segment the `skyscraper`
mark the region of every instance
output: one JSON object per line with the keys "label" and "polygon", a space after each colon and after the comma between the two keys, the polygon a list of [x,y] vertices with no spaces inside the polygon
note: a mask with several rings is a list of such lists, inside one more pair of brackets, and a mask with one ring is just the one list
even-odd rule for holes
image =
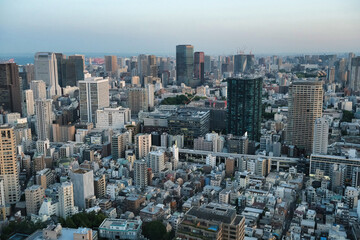
{"label": "skyscraper", "polygon": [[247,63],[247,55],[243,54],[239,54],[234,56],[234,74],[244,73],[246,71]]}
{"label": "skyscraper", "polygon": [[70,172],[70,177],[74,187],[74,199],[75,205],[82,209],[84,209],[86,205],[85,204],[85,199],[89,197],[94,196],[94,183],[93,172],[92,170],[82,169],[77,169]]}
{"label": "skyscraper", "polygon": [[316,119],[314,127],[314,133],[313,146],[312,153],[315,154],[327,154],[328,140],[329,129],[329,125],[328,121],[324,118],[319,118],[317,119]]}
{"label": "skyscraper", "polygon": [[61,81],[59,81],[59,85],[62,87],[71,86],[77,86],[78,81],[83,80],[84,80],[84,61],[83,56],[69,56],[69,59],[62,59],[61,62]]}
{"label": "skyscraper", "polygon": [[23,115],[25,116],[29,116],[34,115],[35,111],[34,110],[34,100],[33,91],[30,89],[28,89],[24,91],[24,101],[23,106],[24,104]]}
{"label": "skyscraper", "polygon": [[183,83],[188,86],[190,86],[192,79],[193,81],[194,73],[194,50],[192,45],[177,45],[176,48],[176,80],[178,85],[182,85],[180,84]]}
{"label": "skyscraper", "polygon": [[135,137],[136,153],[137,159],[141,159],[147,156],[150,151],[151,145],[152,145],[151,138],[151,134],[137,134]]}
{"label": "skyscraper", "polygon": [[133,115],[137,115],[141,110],[144,111],[148,111],[149,101],[148,94],[148,90],[144,88],[132,88],[128,90],[128,107],[130,108],[132,116]]}
{"label": "skyscraper", "polygon": [[287,144],[296,146],[304,150],[308,153],[312,152],[315,120],[322,116],[323,100],[323,82],[312,80],[299,80],[292,83],[289,88],[288,113],[288,123],[286,132],[287,134],[286,138]]}
{"label": "skyscraper", "polygon": [[107,56],[103,57],[105,58],[105,71],[109,73],[113,73],[112,74],[116,73],[116,72],[118,68],[117,61],[117,57],[115,56]]}
{"label": "skyscraper", "polygon": [[202,85],[204,82],[204,72],[205,74],[204,65],[205,58],[204,56],[204,52],[195,52],[194,55],[194,78],[201,80]]}
{"label": "skyscraper", "polygon": [[53,117],[52,106],[52,99],[37,99],[35,103],[36,121],[36,129],[38,140],[42,140],[51,139],[51,129]]}
{"label": "skyscraper", "polygon": [[58,77],[57,62],[55,53],[47,52],[39,52],[35,54],[34,66],[35,64],[35,79],[39,80],[43,80],[46,84],[47,88],[47,95],[50,99],[53,96],[61,96],[61,89],[58,83]]}
{"label": "skyscraper", "polygon": [[33,92],[33,94],[34,100],[41,99],[46,99],[46,85],[44,81],[40,80],[34,80],[30,82],[30,88]]}
{"label": "skyscraper", "polygon": [[14,204],[20,200],[20,192],[19,175],[16,154],[16,142],[13,128],[3,124],[0,128],[0,179],[4,179],[4,186],[5,202],[9,204]]}
{"label": "skyscraper", "polygon": [[95,122],[95,118],[96,110],[104,108],[109,106],[109,86],[108,79],[104,79],[100,77],[90,77],[92,78],[87,78],[78,82],[79,88],[80,110],[80,120],[86,122]]}
{"label": "skyscraper", "polygon": [[73,183],[69,182],[63,182],[59,188],[58,190],[59,206],[59,213],[60,217],[64,218],[64,219],[75,214],[74,201],[74,196]]}
{"label": "skyscraper", "polygon": [[352,91],[357,92],[359,92],[360,90],[360,56],[356,57],[351,59],[351,68],[349,82],[349,87]]}
{"label": "skyscraper", "polygon": [[260,137],[262,103],[261,105],[262,97],[262,78],[258,77],[258,78],[227,78],[228,88],[228,96],[227,119],[228,133],[238,136],[243,136],[247,132],[250,140],[254,140],[259,141]]}
{"label": "skyscraper", "polygon": [[135,186],[136,186],[143,189],[148,185],[147,178],[147,169],[145,160],[136,160],[134,163],[134,176]]}
{"label": "skyscraper", "polygon": [[4,63],[0,65],[0,107],[6,111],[22,113],[21,104],[22,95],[21,94],[21,86],[19,76],[18,66],[14,63]]}

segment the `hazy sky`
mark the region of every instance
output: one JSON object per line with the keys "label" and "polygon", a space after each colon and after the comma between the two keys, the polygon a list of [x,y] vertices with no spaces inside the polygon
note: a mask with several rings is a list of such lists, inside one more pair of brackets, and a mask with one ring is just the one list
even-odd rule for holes
{"label": "hazy sky", "polygon": [[57,0],[0,0],[0,54],[13,53],[32,53],[40,51],[95,53],[138,53],[175,55],[175,45],[180,44],[193,44],[196,51],[204,51],[210,54],[230,54],[243,50],[255,53],[314,53],[360,51],[360,0],[190,0]]}

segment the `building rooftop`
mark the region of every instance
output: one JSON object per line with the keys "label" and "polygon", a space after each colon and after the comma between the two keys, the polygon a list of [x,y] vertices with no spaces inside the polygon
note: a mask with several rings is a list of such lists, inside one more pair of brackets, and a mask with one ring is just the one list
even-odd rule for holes
{"label": "building rooftop", "polygon": [[225,223],[229,224],[233,222],[236,217],[236,212],[235,208],[232,207],[227,205],[211,203],[210,204],[199,206],[201,207],[193,207],[185,214],[188,215],[195,216],[199,218],[206,219],[210,219],[216,221]]}

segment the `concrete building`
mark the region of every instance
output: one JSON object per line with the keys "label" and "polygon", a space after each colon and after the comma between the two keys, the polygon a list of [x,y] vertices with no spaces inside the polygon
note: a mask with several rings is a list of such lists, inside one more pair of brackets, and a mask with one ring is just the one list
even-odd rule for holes
{"label": "concrete building", "polygon": [[312,80],[299,80],[292,83],[289,88],[289,98],[288,103],[289,107],[288,114],[288,123],[286,131],[286,143],[290,145],[294,145],[301,149],[305,150],[308,154],[312,151],[313,143],[315,120],[322,117],[323,99],[323,82]]}
{"label": "concrete building", "polygon": [[47,89],[47,95],[49,99],[53,96],[61,96],[61,88],[58,83],[58,75],[57,62],[56,58],[55,53],[47,52],[39,52],[35,54],[34,64],[35,68],[35,79],[42,80],[46,83]]}
{"label": "concrete building", "polygon": [[212,203],[208,204],[204,204],[199,207],[193,207],[188,211],[186,212],[182,221],[178,227],[178,229],[176,233],[176,237],[189,240],[194,238],[193,233],[196,233],[196,239],[210,239],[225,240],[236,239],[245,240],[245,218],[242,216],[236,214],[236,209],[228,205]]}
{"label": "concrete building", "polygon": [[125,152],[127,148],[127,145],[131,143],[132,136],[131,131],[126,131],[126,132],[114,134],[111,138],[111,150],[113,159],[124,158],[125,156]]}
{"label": "concrete building", "polygon": [[22,113],[22,92],[19,75],[18,65],[14,63],[1,63],[0,66],[0,105],[4,111],[15,112]]}
{"label": "concrete building", "polygon": [[86,122],[91,122],[95,123],[96,118],[95,117],[96,111],[109,106],[109,85],[108,78],[104,79],[100,77],[91,77],[78,82],[79,89],[80,109],[80,120]]}
{"label": "concrete building", "polygon": [[26,207],[27,215],[30,216],[33,214],[37,215],[39,211],[43,201],[45,194],[45,190],[42,186],[38,185],[34,185],[30,187],[28,187],[25,191],[25,195]]}
{"label": "concrete building", "polygon": [[142,220],[138,219],[112,219],[108,218],[103,221],[99,227],[99,235],[101,238],[108,239],[125,239],[134,240],[141,239]]}
{"label": "concrete building", "polygon": [[94,183],[93,172],[92,170],[84,169],[77,169],[70,172],[70,176],[71,180],[74,185],[74,201],[75,205],[82,209],[85,209],[85,199],[89,197],[94,196]]}
{"label": "concrete building", "polygon": [[0,128],[0,132],[1,136],[0,141],[0,179],[4,179],[4,190],[5,202],[8,204],[14,204],[20,200],[20,194],[19,173],[19,169],[16,156],[16,152],[15,137],[13,128],[3,124]]}
{"label": "concrete building", "polygon": [[28,89],[24,91],[24,104],[23,115],[26,116],[30,116],[34,115],[35,111],[35,107],[34,109],[35,104],[34,100],[33,91],[29,89]]}
{"label": "concrete building", "polygon": [[106,193],[106,181],[105,174],[102,174],[102,175],[94,177],[94,192],[96,197],[100,199],[105,197]]}
{"label": "concrete building", "polygon": [[41,140],[52,139],[52,133],[51,131],[53,118],[52,103],[52,99],[37,99],[35,103],[36,121],[36,129],[38,140]]}
{"label": "concrete building", "polygon": [[124,128],[125,124],[128,123],[131,119],[131,112],[129,108],[126,108],[119,107],[115,108],[108,108],[98,109],[96,112],[96,128],[101,129],[119,129]]}
{"label": "concrete building", "polygon": [[147,175],[147,166],[145,161],[143,160],[136,160],[134,163],[134,176],[135,186],[139,187],[139,188],[143,189],[148,186]]}
{"label": "concrete building", "polygon": [[146,157],[150,151],[151,145],[152,145],[151,140],[151,134],[137,134],[135,137],[135,141],[136,153],[137,159],[141,159]]}
{"label": "concrete building", "polygon": [[118,66],[117,61],[117,57],[115,56],[106,56],[104,57],[105,61],[105,71],[109,73],[112,73],[113,74],[117,72]]}
{"label": "concrete building", "polygon": [[165,152],[161,150],[157,150],[159,151],[155,151],[149,152],[149,157],[148,155],[149,160],[149,164],[148,164],[154,174],[159,174],[165,167]]}
{"label": "concrete building", "polygon": [[74,205],[74,194],[73,183],[71,182],[63,182],[59,188],[58,190],[59,208],[59,216],[65,219],[70,216],[71,216],[76,213],[76,211]]}
{"label": "concrete building", "polygon": [[132,88],[128,90],[128,107],[130,108],[131,112],[131,114],[136,115],[141,111],[148,111],[149,102],[148,91],[147,89],[143,88]]}
{"label": "concrete building", "polygon": [[360,90],[360,56],[356,57],[351,59],[351,65],[349,83],[349,87],[352,91],[357,92],[359,92]]}
{"label": "concrete building", "polygon": [[359,193],[358,189],[357,189],[353,187],[348,186],[347,188],[346,186],[344,197],[345,195],[345,202],[348,204],[349,208],[354,209],[358,208],[358,199]]}
{"label": "concrete building", "polygon": [[313,144],[312,153],[315,154],[327,154],[328,141],[329,127],[329,122],[324,118],[319,118],[315,120],[314,133]]}
{"label": "concrete building", "polygon": [[47,187],[54,183],[55,177],[53,173],[50,168],[46,168],[40,171],[36,172],[36,176],[35,178],[36,184],[41,186],[45,189],[47,189]]}
{"label": "concrete building", "polygon": [[46,91],[46,83],[42,80],[34,80],[30,82],[30,88],[33,92],[33,94],[34,100],[41,99],[45,99],[47,98]]}

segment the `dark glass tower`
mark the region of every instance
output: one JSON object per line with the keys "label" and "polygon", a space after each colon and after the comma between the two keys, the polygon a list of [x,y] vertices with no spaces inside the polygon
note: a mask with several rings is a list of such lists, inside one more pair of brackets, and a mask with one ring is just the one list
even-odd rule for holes
{"label": "dark glass tower", "polygon": [[22,101],[21,89],[21,85],[19,75],[18,67],[16,63],[4,63],[0,65],[0,110],[6,110],[6,111],[22,113],[21,103]]}
{"label": "dark glass tower", "polygon": [[176,48],[176,80],[178,85],[182,85],[180,84],[183,83],[189,86],[194,76],[194,53],[193,46],[191,45],[177,45]]}
{"label": "dark glass tower", "polygon": [[194,78],[197,79],[201,80],[202,85],[204,82],[204,52],[195,52],[194,57]]}
{"label": "dark glass tower", "polygon": [[227,117],[227,125],[228,133],[238,136],[242,136],[247,131],[250,140],[254,140],[259,141],[260,137],[261,124],[262,98],[262,77],[256,78],[227,78],[228,87],[227,85],[228,90]]}

